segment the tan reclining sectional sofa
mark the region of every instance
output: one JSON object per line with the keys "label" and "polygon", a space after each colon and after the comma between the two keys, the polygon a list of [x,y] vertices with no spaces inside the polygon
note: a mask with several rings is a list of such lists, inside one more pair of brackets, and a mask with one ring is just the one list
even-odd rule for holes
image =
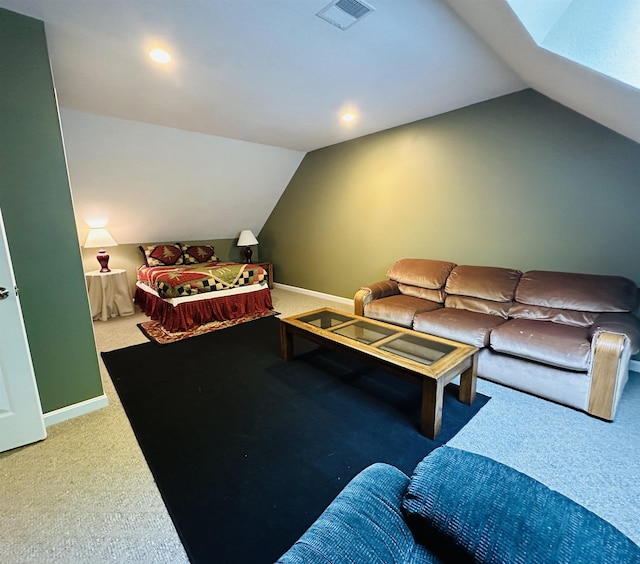
{"label": "tan reclining sectional sofa", "polygon": [[355,314],[412,328],[418,331],[473,345],[481,349],[478,358],[478,376],[578,409],[605,420],[613,420],[620,397],[627,381],[630,356],[638,353],[640,345],[640,321],[634,313],[638,304],[638,289],[633,281],[623,277],[544,271],[521,272],[514,269],[479,266],[459,266],[449,262],[424,259],[401,259],[386,272],[389,279],[363,287],[355,294]]}

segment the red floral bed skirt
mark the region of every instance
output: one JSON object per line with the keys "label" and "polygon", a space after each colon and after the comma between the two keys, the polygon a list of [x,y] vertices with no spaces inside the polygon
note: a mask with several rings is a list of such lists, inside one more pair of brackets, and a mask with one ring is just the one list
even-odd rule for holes
{"label": "red floral bed skirt", "polygon": [[141,310],[153,320],[157,321],[170,332],[185,331],[211,321],[225,321],[273,309],[271,294],[269,288],[247,293],[182,303],[177,306],[173,306],[161,299],[137,287],[134,300]]}

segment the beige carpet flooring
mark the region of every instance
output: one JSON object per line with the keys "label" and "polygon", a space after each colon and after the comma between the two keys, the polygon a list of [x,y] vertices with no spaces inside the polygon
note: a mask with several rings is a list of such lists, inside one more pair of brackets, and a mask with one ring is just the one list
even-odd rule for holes
{"label": "beige carpet flooring", "polygon": [[[0,454],[0,561],[4,563],[84,563],[119,562],[180,563],[188,560],[101,359],[99,361],[104,388],[109,401],[109,407],[48,427],[48,438],[41,442]],[[148,319],[138,312],[134,315],[94,323],[97,351],[108,351],[148,341],[135,325]],[[352,306],[276,287],[273,291],[274,308],[285,316],[325,306],[352,311]]]}

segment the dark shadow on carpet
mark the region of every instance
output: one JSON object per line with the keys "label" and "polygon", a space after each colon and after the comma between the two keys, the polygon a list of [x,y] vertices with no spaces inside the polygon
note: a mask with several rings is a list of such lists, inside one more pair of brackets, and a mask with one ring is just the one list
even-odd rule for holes
{"label": "dark shadow on carpet", "polygon": [[273,562],[288,549],[354,475],[373,462],[388,462],[409,474],[426,454],[455,435],[490,398],[480,395],[471,407],[458,402],[455,387],[446,387],[442,432],[434,442],[419,434],[420,388],[384,372],[371,369],[350,358],[321,349],[313,349],[302,340],[296,340],[297,359],[287,364],[279,359],[279,319],[265,318],[161,347],[147,343],[101,354],[165,503],[192,562],[241,563]]}

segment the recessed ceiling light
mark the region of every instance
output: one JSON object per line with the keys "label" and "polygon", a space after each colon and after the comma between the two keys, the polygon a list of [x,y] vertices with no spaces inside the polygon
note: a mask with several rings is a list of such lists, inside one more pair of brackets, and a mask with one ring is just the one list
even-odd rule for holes
{"label": "recessed ceiling light", "polygon": [[342,120],[346,122],[352,122],[356,119],[356,115],[352,112],[348,112],[342,115]]}
{"label": "recessed ceiling light", "polygon": [[159,63],[165,64],[171,61],[171,57],[168,52],[167,52],[162,49],[157,48],[149,51],[149,56],[155,61]]}

